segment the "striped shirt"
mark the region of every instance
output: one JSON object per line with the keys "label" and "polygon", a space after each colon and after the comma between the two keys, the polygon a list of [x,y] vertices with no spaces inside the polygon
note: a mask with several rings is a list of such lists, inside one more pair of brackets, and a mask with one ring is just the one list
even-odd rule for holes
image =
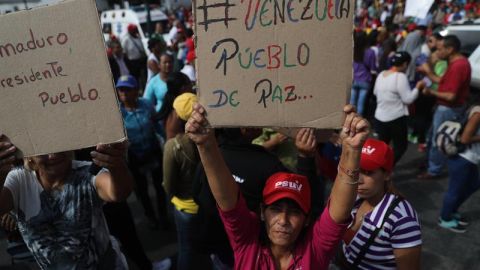
{"label": "striped shirt", "polygon": [[[377,269],[396,269],[395,257],[393,251],[394,249],[409,248],[422,245],[420,225],[416,212],[408,201],[402,200],[395,208],[390,216],[384,217],[389,206],[395,198],[395,195],[387,193],[382,200],[373,210],[365,215],[361,226],[353,238],[348,245],[343,242],[343,252],[348,262],[353,263],[362,247],[370,237],[374,230],[381,227],[383,219],[386,218],[383,228],[379,233],[362,260],[358,266],[359,269],[366,269],[370,270]],[[358,198],[351,213],[353,219],[357,212],[363,200]]]}

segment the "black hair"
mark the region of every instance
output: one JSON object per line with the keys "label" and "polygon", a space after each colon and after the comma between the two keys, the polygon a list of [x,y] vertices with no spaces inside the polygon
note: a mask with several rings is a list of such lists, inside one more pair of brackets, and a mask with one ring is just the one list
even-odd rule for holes
{"label": "black hair", "polygon": [[427,30],[427,26],[423,25],[418,25],[416,28],[416,30],[426,31]]}
{"label": "black hair", "polygon": [[194,34],[193,30],[190,28],[186,28],[185,32],[187,37],[189,38],[193,36]]}
{"label": "black hair", "polygon": [[183,88],[191,82],[187,75],[181,72],[174,72],[168,75],[166,85],[167,83],[167,92],[164,97],[162,106],[157,116],[157,119],[163,120],[167,118],[169,114],[173,111],[173,103],[176,97],[180,95]]}
{"label": "black hair", "polygon": [[365,33],[366,32],[360,31],[362,32],[356,32],[354,35],[354,61],[359,63],[363,62],[365,51],[367,48],[367,37]]}
{"label": "black hair", "polygon": [[377,30],[373,30],[368,34],[367,39],[367,47],[370,46],[375,46],[377,44],[377,40],[379,35],[379,31]]}
{"label": "black hair", "polygon": [[160,55],[159,60],[164,56],[165,56],[169,57],[173,62],[174,60],[174,56],[170,53],[166,51],[164,52]]}
{"label": "black hair", "polygon": [[391,53],[396,51],[397,49],[397,45],[396,41],[392,38],[388,38],[388,39],[384,41],[382,45],[383,49],[383,52],[380,58],[379,64],[380,66],[380,70],[384,70],[387,69],[388,65],[389,57]]}
{"label": "black hair", "polygon": [[166,49],[166,44],[164,40],[157,38],[152,38],[148,40],[148,49],[151,51],[155,46],[156,48],[157,44],[161,44],[162,46],[162,51]]}
{"label": "black hair", "polygon": [[405,63],[409,64],[411,60],[412,59],[410,54],[408,52],[402,51],[400,51],[396,53],[395,54],[391,60],[392,65],[396,67],[398,67],[404,64]]}
{"label": "black hair", "polygon": [[445,38],[438,32],[434,33],[433,32],[432,37],[433,37],[437,40],[442,40]]}
{"label": "black hair", "polygon": [[443,38],[443,43],[444,47],[449,48],[453,48],[455,52],[459,52],[461,47],[461,42],[456,35],[448,35]]}

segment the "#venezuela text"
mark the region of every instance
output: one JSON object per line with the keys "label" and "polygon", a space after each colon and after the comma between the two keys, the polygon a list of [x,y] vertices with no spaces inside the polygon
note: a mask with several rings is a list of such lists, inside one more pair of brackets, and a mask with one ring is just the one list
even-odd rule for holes
{"label": "#venezuela text", "polygon": [[[307,67],[314,53],[315,45],[311,46],[308,41],[302,41],[269,42],[261,34],[256,34],[255,30],[268,28],[283,24],[292,24],[302,28],[302,22],[313,21],[320,23],[346,19],[350,17],[351,8],[349,0],[243,0],[239,2],[226,0],[208,5],[206,0],[197,1],[198,30],[208,33],[210,25],[216,24],[227,29],[233,24],[243,23],[245,38],[223,37],[210,45],[211,53],[216,61],[215,70],[220,71],[222,75],[227,77],[232,66],[238,67],[239,72],[251,70],[266,71],[275,71],[281,69],[299,69]],[[313,95],[304,89],[292,83],[280,85],[267,78],[263,78],[248,87],[258,96],[257,103],[266,109],[269,105],[277,102],[282,104],[291,102],[312,99]],[[241,105],[238,94],[238,89],[220,89],[216,88],[210,90],[212,103],[208,105],[210,108],[237,107]],[[244,44],[252,39],[265,39],[265,46],[254,48]],[[331,23],[324,27],[334,27]]]}
{"label": "#venezuela text", "polygon": [[[8,75],[0,74],[0,90],[5,89],[12,89],[24,87],[31,89],[37,90],[40,82],[52,80],[64,77],[68,77],[68,74],[58,59],[42,63],[35,63],[37,67],[33,67],[23,70],[8,68],[14,71]],[[37,36],[30,28],[24,40],[14,42],[10,41],[0,45],[0,61],[7,58],[11,58],[25,54],[41,54],[43,49],[48,47],[57,48],[63,47],[69,45],[69,37],[67,33],[59,33],[43,36]],[[75,103],[83,101],[93,101],[99,99],[99,92],[96,88],[86,89],[82,88],[82,83],[78,82],[74,87],[67,86],[66,89],[58,91],[35,91],[35,93],[41,92],[37,95],[43,107],[61,104]]]}

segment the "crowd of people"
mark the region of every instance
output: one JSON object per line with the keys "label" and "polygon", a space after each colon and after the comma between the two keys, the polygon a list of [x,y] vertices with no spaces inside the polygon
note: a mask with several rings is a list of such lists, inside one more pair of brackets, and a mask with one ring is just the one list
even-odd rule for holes
{"label": "crowd of people", "polygon": [[[247,128],[210,129],[205,109],[197,102],[195,86],[195,55],[191,12],[183,8],[171,15],[167,32],[158,25],[145,50],[135,25],[129,25],[125,36],[110,38],[107,52],[129,143],[100,144],[93,148],[17,159],[17,149],[4,134],[0,138],[0,224],[8,233],[8,249],[15,263],[26,263],[32,269],[148,269],[420,269],[422,238],[419,217],[413,206],[394,186],[392,174],[413,139],[427,160],[418,178],[423,180],[441,177],[448,162],[449,184],[438,219],[438,226],[459,233],[467,231],[468,219],[461,214],[460,207],[480,186],[478,167],[480,163],[480,110],[470,93],[471,66],[460,50],[462,42],[455,36],[441,36],[439,29],[450,22],[480,17],[480,1],[436,1],[425,18],[409,18],[404,16],[405,1],[356,0],[353,71],[350,105],[338,109],[346,115],[341,129],[328,135],[329,140],[318,142],[316,130],[303,128],[288,136],[282,130]],[[175,259],[152,262],[145,253],[126,199],[133,190],[144,211],[144,219],[151,230],[177,231],[178,255]],[[448,120],[462,122],[454,154],[444,150],[446,135],[439,128]],[[151,185],[155,191],[154,204],[148,189]]]}

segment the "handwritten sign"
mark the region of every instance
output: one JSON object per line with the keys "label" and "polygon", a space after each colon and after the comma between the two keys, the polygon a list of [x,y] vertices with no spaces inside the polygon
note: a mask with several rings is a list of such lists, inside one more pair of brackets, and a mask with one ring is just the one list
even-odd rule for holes
{"label": "handwritten sign", "polygon": [[256,126],[336,128],[340,125],[342,115],[341,111],[346,101],[352,79],[352,59],[353,43],[352,36],[354,9],[354,3],[350,0],[225,0],[197,0],[194,4],[196,23],[196,33],[198,82],[200,102],[207,108],[209,120],[213,126]]}
{"label": "handwritten sign", "polygon": [[5,15],[0,17],[0,77],[0,132],[4,134],[27,156],[70,150],[91,146],[100,142],[109,143],[124,139],[125,135],[105,51],[94,0],[71,0],[54,5]]}

